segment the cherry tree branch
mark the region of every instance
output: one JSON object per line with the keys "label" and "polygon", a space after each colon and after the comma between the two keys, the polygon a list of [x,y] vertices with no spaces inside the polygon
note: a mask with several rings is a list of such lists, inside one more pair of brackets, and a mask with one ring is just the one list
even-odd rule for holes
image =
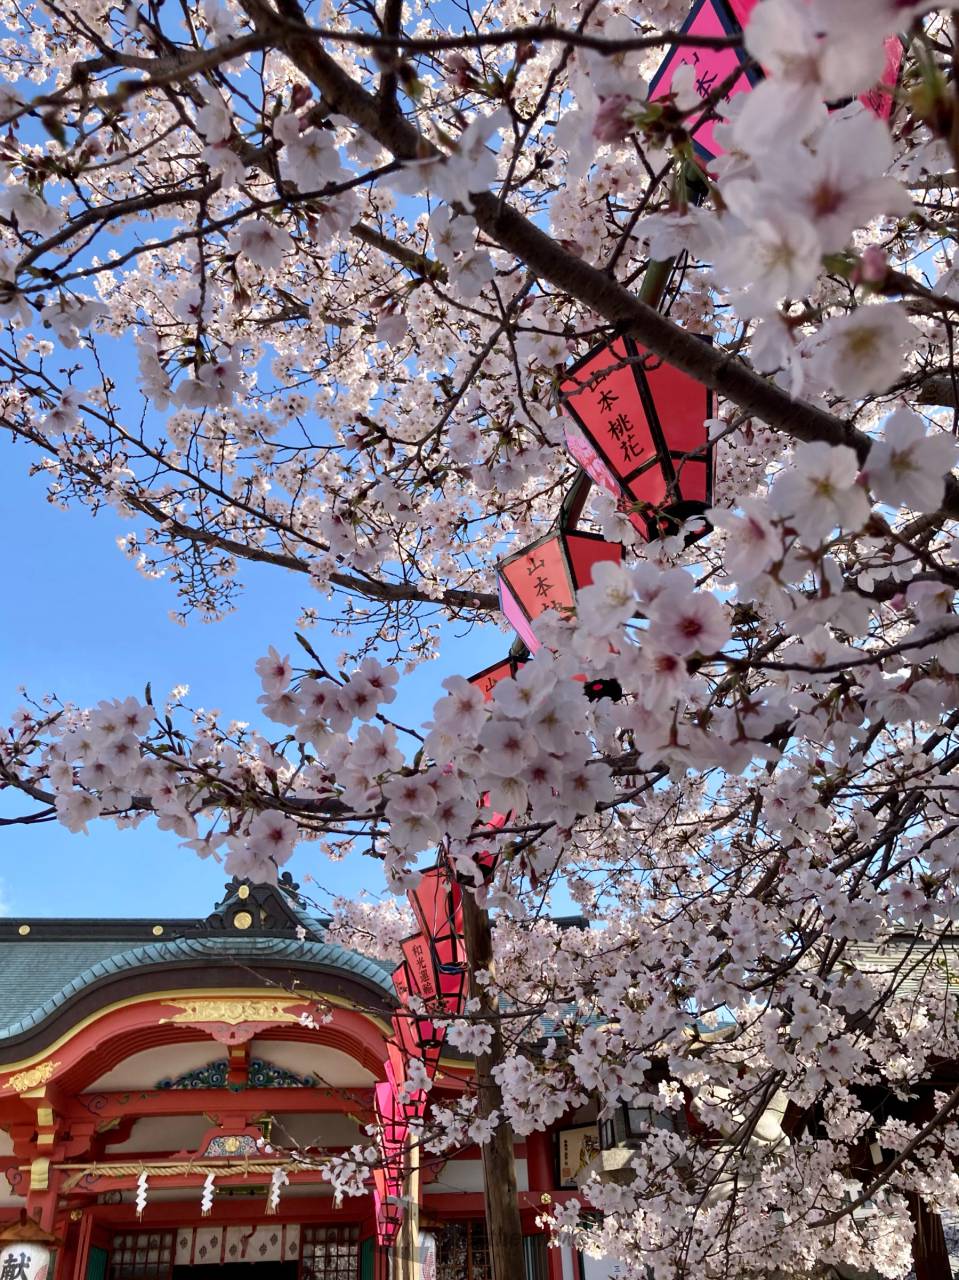
{"label": "cherry tree branch", "polygon": [[[871,438],[852,424],[809,403],[796,399],[735,357],[698,340],[603,271],[571,253],[529,219],[490,191],[471,196],[471,211],[478,225],[492,240],[515,255],[530,272],[572,296],[652,352],[792,439],[850,446],[863,464],[872,446]],[[321,91],[332,109],[347,116],[402,162],[443,156],[406,118],[382,117],[376,98],[355,81],[314,38],[305,38],[310,30],[296,0],[280,0],[281,13],[264,0],[241,0],[242,6],[262,35],[271,35],[294,64]],[[946,479],[942,512],[959,520],[959,482],[950,474]]]}

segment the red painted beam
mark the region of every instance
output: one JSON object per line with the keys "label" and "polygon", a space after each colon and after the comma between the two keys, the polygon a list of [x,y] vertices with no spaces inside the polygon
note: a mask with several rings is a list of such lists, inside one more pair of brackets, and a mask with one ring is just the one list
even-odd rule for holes
{"label": "red painted beam", "polygon": [[[423,1210],[426,1216],[436,1213],[455,1218],[458,1213],[467,1216],[485,1213],[483,1193],[463,1193],[453,1192],[435,1193],[425,1190],[423,1201]],[[539,1192],[519,1192],[518,1197],[519,1207],[524,1214],[541,1213],[545,1208]],[[586,1200],[581,1192],[565,1191],[551,1193],[551,1203],[563,1204],[574,1197],[582,1204]]]}

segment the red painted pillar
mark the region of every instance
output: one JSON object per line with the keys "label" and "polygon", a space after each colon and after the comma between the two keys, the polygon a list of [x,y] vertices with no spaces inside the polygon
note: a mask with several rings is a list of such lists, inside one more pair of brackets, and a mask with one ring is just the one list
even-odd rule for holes
{"label": "red painted pillar", "polygon": [[529,1190],[533,1192],[540,1193],[555,1191],[552,1152],[552,1141],[549,1133],[535,1132],[525,1138]]}
{"label": "red painted pillar", "polygon": [[64,1256],[61,1263],[59,1256],[55,1280],[85,1280],[90,1247],[93,1222],[92,1214],[87,1212],[82,1215],[75,1234],[71,1232],[73,1243],[72,1256]]}
{"label": "red painted pillar", "polygon": [[[534,1132],[526,1137],[526,1152],[529,1190],[539,1198],[545,1195],[551,1195],[556,1190],[555,1179],[552,1135],[547,1132]],[[562,1280],[562,1260],[560,1250],[555,1248],[547,1248],[547,1257],[549,1280]]]}

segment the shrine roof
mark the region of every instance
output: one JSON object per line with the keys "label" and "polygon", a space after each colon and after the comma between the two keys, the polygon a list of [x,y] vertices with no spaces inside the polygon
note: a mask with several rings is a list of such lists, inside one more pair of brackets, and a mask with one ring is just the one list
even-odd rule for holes
{"label": "shrine roof", "polygon": [[167,968],[178,970],[174,984],[190,985],[183,971],[193,969],[204,976],[215,969],[228,979],[231,968],[237,971],[236,985],[246,985],[260,966],[275,973],[284,966],[328,979],[315,984],[319,988],[344,981],[365,988],[379,1003],[393,1004],[392,966],[324,940],[326,921],[308,913],[296,899],[272,886],[247,886],[235,884],[210,916],[204,919],[5,919],[0,922],[0,1044],[26,1036],[80,997],[123,976],[159,978]]}

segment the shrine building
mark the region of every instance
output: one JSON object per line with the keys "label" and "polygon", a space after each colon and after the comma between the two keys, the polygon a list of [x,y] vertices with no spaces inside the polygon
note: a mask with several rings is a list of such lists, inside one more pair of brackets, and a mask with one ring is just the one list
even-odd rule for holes
{"label": "shrine building", "polygon": [[[377,1244],[372,1195],[345,1197],[339,1206],[317,1166],[328,1154],[368,1145],[375,1084],[383,1079],[395,995],[389,966],[325,941],[323,921],[305,912],[292,886],[254,886],[234,881],[206,919],[9,919],[0,921],[0,1174],[0,1229],[21,1215],[58,1238],[48,1261],[49,1280],[183,1280],[224,1270],[241,1280],[489,1280],[480,1154],[476,1147],[443,1159],[424,1159],[407,1179],[403,1226],[390,1248]],[[528,1280],[582,1280],[602,1273],[571,1252],[549,1249],[535,1222],[545,1203],[575,1194],[575,1166],[589,1157],[595,1124],[576,1115],[562,1132],[532,1135],[515,1145]],[[441,1061],[432,1098],[449,1101],[469,1083],[470,1062],[450,1056]],[[45,1280],[27,1248],[0,1246],[1,1280]]]}

